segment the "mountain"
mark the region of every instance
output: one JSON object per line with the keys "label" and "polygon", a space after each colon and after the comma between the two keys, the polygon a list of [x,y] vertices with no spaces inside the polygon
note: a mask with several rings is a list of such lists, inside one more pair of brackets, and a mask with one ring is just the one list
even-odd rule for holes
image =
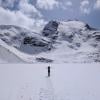
{"label": "mountain", "polygon": [[46,24],[43,29],[42,32],[38,33],[32,31],[24,28],[12,25],[0,25],[0,63],[42,63],[40,62],[47,63],[85,63],[100,62],[100,38],[100,31],[91,27],[87,24],[83,22],[73,20],[75,21],[63,21],[59,22],[55,21],[51,21]]}

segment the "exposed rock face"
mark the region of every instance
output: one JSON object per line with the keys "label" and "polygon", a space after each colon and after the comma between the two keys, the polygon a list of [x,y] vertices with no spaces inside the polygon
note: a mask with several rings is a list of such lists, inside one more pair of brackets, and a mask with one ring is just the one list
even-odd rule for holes
{"label": "exposed rock face", "polygon": [[51,49],[50,45],[49,47],[50,44],[50,42],[43,38],[42,37],[40,38],[38,37],[29,36],[25,37],[21,46],[20,45],[21,49],[20,47],[21,51],[23,51],[30,54],[37,54],[43,52],[45,52],[49,50],[49,48]]}
{"label": "exposed rock face", "polygon": [[96,41],[100,41],[100,32],[94,32],[92,36],[92,37],[96,39]]}
{"label": "exposed rock face", "polygon": [[25,37],[24,40],[24,44],[28,44],[32,46],[36,46],[43,47],[48,46],[48,42],[42,39],[42,40],[37,39],[39,38],[33,37]]}
{"label": "exposed rock face", "polygon": [[51,38],[55,38],[54,39],[57,37],[58,33],[58,31],[57,31],[59,23],[55,21],[50,21],[44,28],[42,32],[43,36]]}
{"label": "exposed rock face", "polygon": [[53,60],[41,57],[40,58],[36,58],[37,61],[39,62],[52,63],[53,61]]}

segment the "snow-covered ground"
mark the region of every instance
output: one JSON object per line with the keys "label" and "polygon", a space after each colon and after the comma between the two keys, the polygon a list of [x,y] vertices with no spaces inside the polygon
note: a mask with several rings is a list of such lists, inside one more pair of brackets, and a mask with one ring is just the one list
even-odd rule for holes
{"label": "snow-covered ground", "polygon": [[52,67],[51,70],[51,78],[47,78],[47,68],[48,64],[36,64],[38,65],[32,64],[3,64],[1,65],[0,66],[0,100],[100,100],[100,65],[98,64],[58,64],[60,65],[55,64],[49,65]]}

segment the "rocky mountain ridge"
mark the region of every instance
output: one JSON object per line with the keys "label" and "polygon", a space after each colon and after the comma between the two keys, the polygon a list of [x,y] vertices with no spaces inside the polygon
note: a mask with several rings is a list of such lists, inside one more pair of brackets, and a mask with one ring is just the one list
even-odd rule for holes
{"label": "rocky mountain ridge", "polygon": [[[20,58],[27,63],[27,62],[36,63],[42,62],[45,63],[51,62],[58,63],[72,63],[74,62],[79,63],[83,62],[84,63],[96,62],[100,62],[100,52],[99,54],[100,48],[100,31],[90,27],[89,25],[83,22],[79,21],[68,21],[64,22],[50,21],[44,27],[41,33],[37,33],[17,26],[11,25],[0,25],[0,40],[4,42],[9,47],[8,51],[10,48],[13,48],[17,50],[20,54],[16,54],[16,52],[13,53]],[[20,55],[22,53],[29,56],[28,57],[26,56],[25,61]],[[1,57],[1,60],[6,60]],[[12,49],[10,50],[11,52],[12,50]],[[5,61],[8,62],[10,61]],[[2,45],[3,47],[3,44]],[[11,64],[11,61],[10,62]]]}

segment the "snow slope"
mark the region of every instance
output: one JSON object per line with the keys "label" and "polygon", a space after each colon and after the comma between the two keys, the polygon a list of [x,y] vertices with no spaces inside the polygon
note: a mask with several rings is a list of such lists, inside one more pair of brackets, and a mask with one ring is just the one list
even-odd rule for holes
{"label": "snow slope", "polygon": [[[83,22],[79,21],[73,21],[59,22],[51,21],[50,24],[51,25],[47,24],[44,29],[45,29],[45,35],[42,33],[37,33],[26,29],[21,27],[10,25],[0,25],[0,42],[2,45],[1,49],[4,48],[2,49],[7,48],[5,49],[10,50],[10,55],[7,51],[8,58],[6,58],[6,55],[1,52],[2,55],[0,55],[0,62],[6,62],[10,63],[14,62],[19,63],[17,62],[36,63],[89,63],[100,62],[100,31],[92,28],[87,24]],[[11,59],[13,59],[12,55],[16,56],[14,61],[12,60]],[[46,35],[50,34],[49,35],[49,36]],[[57,24],[58,22],[58,26]]]}
{"label": "snow slope", "polygon": [[[34,32],[30,31],[26,29],[15,26],[9,25],[0,25],[0,62],[2,63],[6,62],[7,63],[19,63],[19,62],[23,63],[27,62],[25,63],[34,63],[35,61],[34,55],[31,55],[31,53],[36,54],[41,52],[46,51],[47,47],[42,47],[41,45],[43,44],[47,44],[48,42],[46,38],[41,36],[41,35]],[[34,39],[33,44],[32,43],[27,45],[26,45],[22,42],[24,42],[24,38],[26,37],[33,37]],[[41,44],[40,47],[38,46],[34,46],[34,45],[38,45]],[[35,41],[35,44],[34,43]]]}
{"label": "snow slope", "polygon": [[[1,61],[1,63],[26,63],[27,62],[27,63],[31,63],[32,62],[31,59],[33,60],[35,58],[29,55],[26,54],[24,53],[23,53],[12,47],[11,47],[4,42],[1,39],[0,42],[1,44],[0,44],[0,61]],[[30,59],[30,57],[32,58]],[[29,59],[29,60],[28,59]],[[2,61],[3,61],[3,62]],[[30,62],[31,61],[31,62]]]}
{"label": "snow slope", "polygon": [[47,74],[47,68],[48,64],[7,64],[8,65],[4,64],[1,66],[0,67],[0,100],[100,100],[100,65],[98,64],[56,64],[52,64],[51,67],[52,67],[51,72],[51,78],[47,78],[46,76]]}

